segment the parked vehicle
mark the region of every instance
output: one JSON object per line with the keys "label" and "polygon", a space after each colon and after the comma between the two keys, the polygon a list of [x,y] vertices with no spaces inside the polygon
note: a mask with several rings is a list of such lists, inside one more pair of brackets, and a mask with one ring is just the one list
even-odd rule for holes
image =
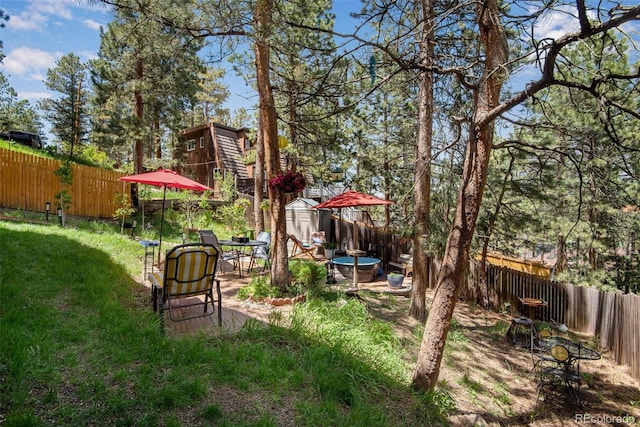
{"label": "parked vehicle", "polygon": [[39,149],[43,149],[43,145],[40,136],[36,134],[22,131],[11,130],[7,132],[0,133],[0,139],[4,139],[10,141],[16,142],[24,145]]}

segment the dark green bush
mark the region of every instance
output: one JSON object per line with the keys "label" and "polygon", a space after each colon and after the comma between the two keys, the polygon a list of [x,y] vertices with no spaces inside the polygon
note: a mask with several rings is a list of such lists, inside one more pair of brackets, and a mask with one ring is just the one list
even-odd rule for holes
{"label": "dark green bush", "polygon": [[312,261],[300,260],[292,260],[289,264],[289,269],[292,275],[291,287],[296,288],[301,288],[302,292],[309,291],[313,292],[319,290],[322,285],[326,283],[326,271],[324,266]]}

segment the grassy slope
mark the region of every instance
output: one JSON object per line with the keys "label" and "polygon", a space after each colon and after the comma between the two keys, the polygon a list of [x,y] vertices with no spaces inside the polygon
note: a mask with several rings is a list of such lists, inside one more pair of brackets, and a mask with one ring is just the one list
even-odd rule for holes
{"label": "grassy slope", "polygon": [[292,328],[254,325],[233,336],[201,336],[177,338],[163,336],[150,309],[148,292],[134,280],[142,265],[138,243],[109,231],[100,232],[0,221],[0,397],[0,422],[6,426],[23,425],[263,425],[352,425],[419,425],[440,424],[440,413],[452,405],[443,394],[413,395],[407,389],[407,366],[400,360],[402,351],[386,325],[371,320],[357,300],[338,305],[333,298],[312,300],[297,311]]}
{"label": "grassy slope", "polygon": [[[15,142],[3,140],[0,139],[0,148],[8,149],[9,150],[30,154],[35,156],[63,161],[67,159],[65,155],[56,153],[55,149],[37,149]],[[76,155],[72,161],[72,162],[88,166],[108,169],[113,171],[113,168],[109,166],[101,165],[91,160],[85,159]]]}

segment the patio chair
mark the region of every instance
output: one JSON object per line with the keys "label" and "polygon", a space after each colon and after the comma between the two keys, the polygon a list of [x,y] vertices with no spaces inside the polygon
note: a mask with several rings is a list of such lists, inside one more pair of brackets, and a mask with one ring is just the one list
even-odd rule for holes
{"label": "patio chair", "polygon": [[560,387],[564,388],[570,392],[575,398],[580,407],[582,407],[582,403],[579,392],[582,379],[580,373],[579,358],[574,358],[566,346],[559,344],[555,344],[546,350],[541,350],[539,359],[536,363],[537,368],[538,380],[537,391],[539,399],[543,389],[548,388],[556,390]]}
{"label": "patio chair", "polygon": [[389,269],[392,271],[396,271],[396,270],[402,274],[406,277],[413,276],[413,256],[410,254],[401,254],[399,258],[389,263]]}
{"label": "patio chair", "polygon": [[290,258],[294,258],[302,256],[306,256],[313,260],[318,260],[315,255],[316,247],[311,245],[305,244],[301,241],[293,234],[289,234],[288,237],[293,243],[292,252],[291,250]]}
{"label": "patio chair", "polygon": [[266,245],[253,247],[251,253],[251,260],[249,266],[249,271],[257,264],[257,260],[263,260],[263,272],[268,266],[270,269],[270,255],[271,233],[262,231],[258,235],[256,239],[258,241],[265,242]]}
{"label": "patio chair", "polygon": [[[199,231],[201,242],[207,244],[211,244],[216,247],[220,254],[219,259],[224,262],[231,262],[233,265],[233,269],[238,268],[238,261],[239,257],[237,251],[223,251],[215,234],[212,230],[201,230]],[[220,272],[225,273],[222,269],[222,263],[219,263],[218,268]]]}
{"label": "patio chair", "polygon": [[[180,321],[214,315],[216,303],[219,325],[222,321],[220,281],[215,276],[219,252],[213,244],[192,243],[177,246],[167,252],[163,271],[150,273],[148,277],[152,285],[153,301],[153,309],[159,312],[162,326],[164,319],[164,310],[168,311],[172,321]],[[196,306],[203,306],[202,312],[177,317],[175,311]],[[188,303],[178,305],[176,300],[189,298]],[[216,285],[217,298],[214,298],[213,291],[214,281]],[[200,298],[204,296],[204,301]]]}
{"label": "patio chair", "polygon": [[312,242],[310,246],[315,246],[316,250],[317,250],[316,254],[318,255],[325,256],[325,253],[323,244],[327,242],[326,237],[326,233],[323,231],[313,231],[310,236]]}

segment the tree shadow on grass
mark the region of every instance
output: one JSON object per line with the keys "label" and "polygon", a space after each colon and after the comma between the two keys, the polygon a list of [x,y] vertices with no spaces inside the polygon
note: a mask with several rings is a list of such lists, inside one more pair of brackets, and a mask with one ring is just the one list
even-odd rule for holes
{"label": "tree shadow on grass", "polygon": [[[460,302],[457,306],[445,348],[440,374],[440,384],[455,396],[460,413],[468,416],[461,421],[452,419],[453,425],[464,425],[477,414],[486,421],[503,425],[564,425],[575,423],[576,414],[591,413],[634,416],[636,420],[640,419],[639,408],[630,404],[640,396],[640,389],[634,379],[624,374],[625,368],[617,365],[604,354],[601,361],[581,361],[583,380],[580,396],[583,404],[582,409],[573,395],[565,390],[552,391],[550,399],[538,399],[536,376],[532,369],[537,356],[531,354],[528,349],[515,347],[507,341],[505,334],[512,318],[500,314],[481,310],[475,306]],[[416,333],[422,326],[408,316],[409,301],[404,299],[394,299],[382,294],[372,294],[365,299],[372,315],[394,324],[398,333],[405,337],[410,360],[415,360],[421,339]],[[430,302],[427,297],[427,308]]]}
{"label": "tree shadow on grass", "polygon": [[567,425],[573,423],[579,424],[578,419],[581,415],[587,413],[613,416],[624,415],[634,416],[636,420],[640,419],[640,411],[629,403],[640,396],[640,390],[635,379],[620,373],[625,369],[603,355],[602,359],[596,361],[586,360],[580,362],[580,370],[583,380],[578,393],[579,401],[574,391],[563,387],[555,388],[545,387],[539,397],[536,376],[533,366],[539,356],[526,348],[517,348],[506,340],[504,333],[510,319],[495,313],[487,313],[476,309],[474,313],[467,304],[459,304],[460,329],[468,341],[468,348],[473,357],[453,357],[452,368],[467,372],[473,372],[485,386],[486,394],[490,396],[490,400],[499,401],[496,384],[500,384],[513,400],[511,404],[502,406],[512,408],[500,415],[498,411],[478,411],[486,421],[507,425]]}
{"label": "tree shadow on grass", "polygon": [[[37,233],[27,229],[0,226],[0,240],[3,250],[1,265],[3,347],[0,351],[3,401],[0,418],[13,421],[35,417],[57,425],[81,425],[100,420],[106,424],[126,424],[141,420],[157,426],[175,418],[184,425],[205,425],[209,423],[202,414],[219,414],[233,425],[272,420],[274,425],[423,425],[425,421],[436,425],[442,422],[431,398],[412,393],[403,382],[391,377],[363,359],[358,349],[307,336],[299,331],[263,325],[245,328],[236,335],[169,337],[161,335],[157,317],[150,310],[148,289],[137,283],[117,260],[118,253],[108,253],[98,241],[94,247],[44,228]],[[211,410],[212,406],[220,406],[220,411]]]}

